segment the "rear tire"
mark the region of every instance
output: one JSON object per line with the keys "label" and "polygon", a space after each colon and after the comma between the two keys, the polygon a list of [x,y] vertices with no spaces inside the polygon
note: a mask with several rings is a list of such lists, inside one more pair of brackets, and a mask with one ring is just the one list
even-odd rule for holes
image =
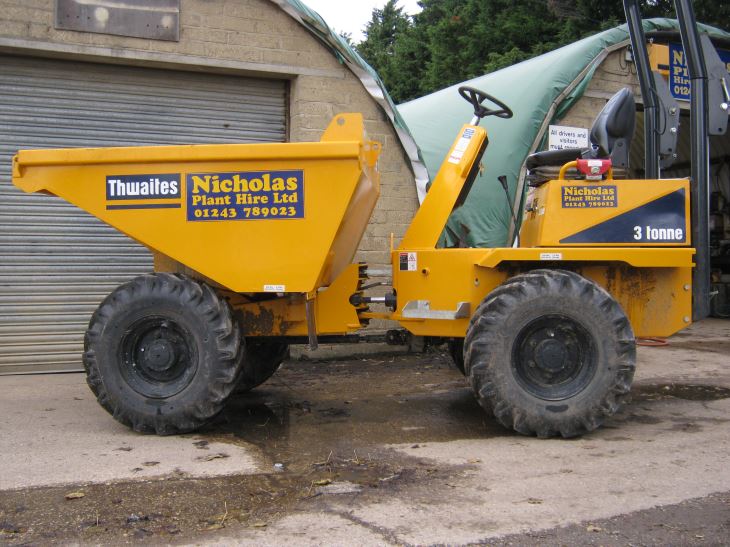
{"label": "rear tire", "polygon": [[236,392],[245,393],[264,383],[280,368],[281,363],[289,357],[289,344],[280,341],[262,340],[255,338],[248,338],[241,363],[240,378],[237,383]]}
{"label": "rear tire", "polygon": [[190,432],[202,426],[220,412],[235,386],[240,366],[239,356],[243,342],[229,306],[209,286],[186,277],[162,273],[140,276],[119,287],[106,298],[93,315],[85,337],[84,365],[87,371],[87,382],[101,404],[115,419],[139,432],[152,432],[162,435]]}
{"label": "rear tire", "polygon": [[538,270],[511,278],[487,296],[472,317],[465,341],[465,369],[480,405],[491,411],[504,426],[527,435],[573,437],[597,429],[608,416],[615,413],[629,393],[635,367],[635,339],[629,322],[618,303],[601,287],[574,272],[559,270]]}
{"label": "rear tire", "polygon": [[461,373],[465,375],[464,352],[464,338],[453,338],[447,342],[449,353],[455,366]]}

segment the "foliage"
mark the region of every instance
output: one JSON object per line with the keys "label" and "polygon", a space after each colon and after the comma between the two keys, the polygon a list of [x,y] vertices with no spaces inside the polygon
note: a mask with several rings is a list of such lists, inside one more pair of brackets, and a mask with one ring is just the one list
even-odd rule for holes
{"label": "foliage", "polygon": [[350,46],[354,47],[355,45],[352,39],[352,35],[351,33],[342,31],[338,33],[341,38]]}
{"label": "foliage", "polygon": [[[468,79],[514,64],[624,22],[623,0],[420,0],[421,12],[411,17],[403,12],[395,0],[389,0],[382,9],[375,9],[365,31],[366,39],[356,46],[361,55],[377,70],[395,102],[403,102]],[[698,21],[723,28],[730,19],[730,3],[713,0],[693,0]],[[666,16],[673,17],[673,0],[640,0],[642,15],[646,17]]]}

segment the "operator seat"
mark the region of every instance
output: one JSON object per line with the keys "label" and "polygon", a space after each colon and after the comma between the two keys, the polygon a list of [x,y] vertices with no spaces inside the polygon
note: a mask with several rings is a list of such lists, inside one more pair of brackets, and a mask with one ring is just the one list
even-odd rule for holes
{"label": "operator seat", "polygon": [[[634,133],[636,108],[633,93],[629,88],[623,88],[611,97],[594,121],[590,134],[590,147],[569,149],[541,151],[531,154],[526,161],[529,185],[536,186],[557,177],[559,170],[564,164],[579,159],[611,159],[615,178],[625,177],[628,169],[630,145]],[[567,178],[578,178],[577,170],[568,170]]]}

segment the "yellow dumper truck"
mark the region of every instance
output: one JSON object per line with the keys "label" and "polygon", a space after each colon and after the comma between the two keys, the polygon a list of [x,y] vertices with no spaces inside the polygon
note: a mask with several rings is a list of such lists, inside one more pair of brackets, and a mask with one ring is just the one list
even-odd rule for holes
{"label": "yellow dumper truck", "polygon": [[[374,318],[393,319],[413,334],[450,340],[456,356],[478,399],[504,425],[525,434],[574,436],[594,429],[615,412],[629,391],[635,366],[635,337],[668,336],[691,323],[693,250],[691,246],[688,180],[637,181],[613,179],[612,151],[625,135],[605,130],[608,126],[633,133],[633,97],[626,91],[610,101],[599,119],[593,157],[564,161],[557,177],[536,186],[522,230],[519,248],[437,248],[437,243],[450,214],[465,198],[477,174],[488,137],[479,120],[488,116],[512,117],[506,104],[474,88],[458,90],[474,106],[474,118],[461,129],[400,245],[391,249],[393,287],[384,298],[366,295],[367,264],[351,263],[379,194],[378,159],[380,144],[367,139],[360,114],[337,114],[318,143],[174,146],[20,151],[13,161],[13,183],[27,192],[47,192],[75,204],[148,247],[155,255],[155,271],[118,287],[99,305],[86,332],[84,359],[89,385],[103,407],[121,422],[138,431],[172,434],[194,430],[216,416],[235,389],[252,389],[273,374],[286,355],[290,339],[352,333]],[[538,154],[531,162],[538,168],[556,159]],[[385,304],[386,313],[369,310],[373,302]]]}

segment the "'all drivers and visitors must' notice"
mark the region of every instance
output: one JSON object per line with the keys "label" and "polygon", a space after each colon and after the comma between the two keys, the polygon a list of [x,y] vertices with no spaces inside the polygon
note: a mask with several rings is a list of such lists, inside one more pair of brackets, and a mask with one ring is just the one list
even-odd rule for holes
{"label": "'all drivers and visitors must' notice", "polygon": [[549,150],[557,150],[577,148],[588,148],[589,144],[588,133],[588,129],[575,127],[551,125],[549,127]]}

